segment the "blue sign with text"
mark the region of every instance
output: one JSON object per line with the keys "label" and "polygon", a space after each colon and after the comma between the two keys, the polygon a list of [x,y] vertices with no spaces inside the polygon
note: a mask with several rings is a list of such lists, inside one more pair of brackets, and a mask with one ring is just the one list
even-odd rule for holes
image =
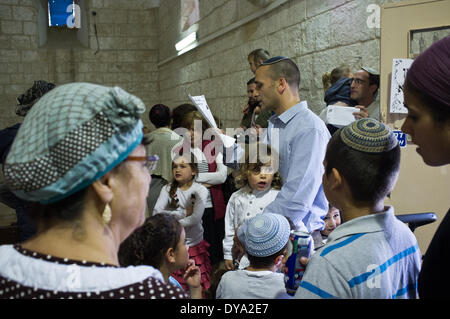
{"label": "blue sign with text", "polygon": [[393,131],[393,132],[397,139],[399,143],[400,147],[406,147],[407,143],[407,139],[406,134],[399,130],[398,130]]}

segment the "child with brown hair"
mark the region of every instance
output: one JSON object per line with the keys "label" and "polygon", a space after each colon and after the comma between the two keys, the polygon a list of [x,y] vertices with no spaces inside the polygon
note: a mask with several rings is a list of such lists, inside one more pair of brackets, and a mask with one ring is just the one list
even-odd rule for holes
{"label": "child with brown hair", "polygon": [[194,156],[194,160],[198,167],[198,172],[196,181],[207,188],[207,194],[204,213],[202,219],[205,240],[210,244],[209,251],[211,263],[213,268],[217,268],[222,260],[222,241],[224,237],[224,219],[226,207],[222,186],[226,180],[228,175],[227,167],[223,164],[223,157],[222,153],[217,151],[212,142],[212,135],[209,139],[207,130],[209,125],[200,112],[194,111],[186,114],[183,119],[181,124],[185,129],[189,130],[190,140],[185,135],[184,148],[186,144],[190,144],[190,151]]}
{"label": "child with brown hair", "polygon": [[[199,183],[195,182],[195,178],[198,172],[197,164],[192,159],[190,155],[186,154],[174,158],[172,166],[174,179],[171,184],[164,186],[156,203],[154,209],[154,215],[159,214],[169,214],[175,217],[185,229],[186,235],[186,243],[189,247],[189,258],[194,260],[196,265],[200,268],[202,279],[201,285],[204,290],[208,289],[210,284],[209,279],[211,267],[208,250],[209,245],[203,238],[202,216],[204,211],[207,194],[207,189]],[[172,275],[182,286],[186,291],[188,287],[184,280],[182,271],[177,271]]]}
{"label": "child with brown hair", "polygon": [[190,293],[192,299],[202,299],[201,278],[200,269],[188,255],[188,247],[185,241],[186,234],[184,229],[174,216],[167,214],[158,214],[147,219],[146,223],[123,242],[120,247],[119,252],[119,260],[122,267],[145,265],[149,265],[159,270],[166,282],[182,289],[178,281],[170,275],[178,270],[182,271],[184,280],[189,287]]}
{"label": "child with brown hair", "polygon": [[246,153],[244,162],[240,168],[240,172],[235,181],[236,185],[240,189],[232,194],[228,203],[225,218],[225,236],[223,241],[223,245],[225,264],[226,269],[230,270],[234,269],[232,254],[233,239],[236,229],[247,220],[263,212],[264,208],[274,200],[281,188],[282,183],[280,174],[276,169],[278,161],[278,154],[273,151],[268,145],[258,143],[254,149],[261,149],[266,147],[267,151],[263,157],[258,154],[250,154],[250,148]]}

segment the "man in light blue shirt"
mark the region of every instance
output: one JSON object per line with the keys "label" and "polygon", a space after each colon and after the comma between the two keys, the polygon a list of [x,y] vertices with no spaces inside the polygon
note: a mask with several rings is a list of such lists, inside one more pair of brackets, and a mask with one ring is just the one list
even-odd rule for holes
{"label": "man in light blue shirt", "polygon": [[308,108],[306,101],[300,102],[299,93],[300,73],[296,65],[291,59],[284,57],[275,57],[265,61],[255,72],[255,81],[262,107],[271,110],[275,113],[269,120],[267,133],[262,139],[279,153],[280,160],[279,167],[283,182],[282,189],[274,201],[265,208],[264,212],[278,213],[290,218],[298,229],[306,228],[310,232],[323,228],[324,223],[322,218],[328,212],[328,202],[322,189],[322,177],[324,169],[322,164],[330,134],[323,121]]}

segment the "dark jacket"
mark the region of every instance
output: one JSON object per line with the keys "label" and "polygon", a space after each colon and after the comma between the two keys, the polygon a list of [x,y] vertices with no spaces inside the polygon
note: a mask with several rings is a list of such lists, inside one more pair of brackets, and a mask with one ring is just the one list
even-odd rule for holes
{"label": "dark jacket", "polygon": [[332,105],[340,101],[345,103],[352,107],[358,103],[350,98],[350,87],[352,80],[349,78],[341,78],[328,88],[326,92],[325,91],[325,96],[324,100],[327,105]]}
{"label": "dark jacket", "polygon": [[10,127],[0,130],[0,163],[3,165],[5,161],[13,142],[16,135],[20,127],[21,123],[18,123]]}

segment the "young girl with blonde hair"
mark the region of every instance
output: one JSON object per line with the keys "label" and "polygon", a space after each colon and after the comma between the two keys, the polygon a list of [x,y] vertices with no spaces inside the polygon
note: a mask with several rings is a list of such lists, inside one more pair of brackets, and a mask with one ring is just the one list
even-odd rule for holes
{"label": "young girl with blonde hair", "polygon": [[230,270],[234,269],[232,254],[233,239],[236,229],[247,220],[263,212],[264,208],[274,200],[282,186],[281,176],[277,170],[278,154],[267,145],[258,143],[254,149],[260,150],[265,147],[267,151],[265,156],[259,156],[259,154],[251,154],[251,147],[246,151],[245,160],[241,165],[239,175],[237,175],[235,180],[236,186],[240,189],[232,194],[227,206],[225,218],[225,237],[223,241],[223,245],[225,264],[226,269]]}

